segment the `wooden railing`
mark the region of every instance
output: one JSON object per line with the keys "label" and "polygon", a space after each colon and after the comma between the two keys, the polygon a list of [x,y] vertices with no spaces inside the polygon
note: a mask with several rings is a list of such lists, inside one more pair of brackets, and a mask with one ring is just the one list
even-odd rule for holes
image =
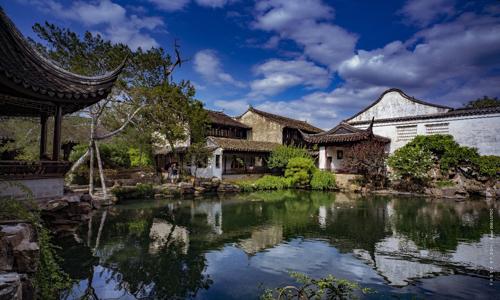
{"label": "wooden railing", "polygon": [[63,177],[70,167],[70,162],[64,161],[28,161],[0,160],[0,178],[4,180],[45,178],[56,178]]}

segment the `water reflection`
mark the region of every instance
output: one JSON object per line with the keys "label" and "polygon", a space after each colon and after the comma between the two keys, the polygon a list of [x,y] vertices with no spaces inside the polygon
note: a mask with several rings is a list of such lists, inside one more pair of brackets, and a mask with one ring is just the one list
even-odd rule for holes
{"label": "water reflection", "polygon": [[[137,201],[105,210],[94,216],[81,232],[86,243],[65,242],[62,255],[65,259],[65,267],[78,282],[64,297],[72,299],[91,294],[99,298],[196,298],[209,299],[232,298],[256,298],[259,293],[259,284],[265,282],[268,286],[280,285],[289,280],[287,270],[301,271],[313,276],[322,276],[331,273],[340,277],[356,280],[379,291],[379,295],[392,294],[404,295],[419,294],[427,296],[434,284],[451,285],[446,279],[456,280],[451,274],[463,274],[460,280],[470,283],[456,287],[454,292],[460,290],[465,294],[477,290],[476,296],[500,291],[498,280],[500,272],[500,250],[490,253],[490,249],[500,249],[500,231],[497,225],[490,240],[490,210],[496,225],[500,219],[498,202],[474,201],[460,202],[414,198],[374,197],[364,198],[354,195],[314,192],[285,191],[231,196],[221,199],[166,201]],[[491,267],[496,281],[491,288],[487,278]],[[431,293],[444,293],[438,289]]]}

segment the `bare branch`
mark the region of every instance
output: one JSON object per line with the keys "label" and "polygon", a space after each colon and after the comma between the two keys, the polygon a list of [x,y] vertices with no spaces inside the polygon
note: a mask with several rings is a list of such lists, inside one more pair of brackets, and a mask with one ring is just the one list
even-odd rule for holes
{"label": "bare branch", "polygon": [[123,123],[121,127],[109,133],[102,136],[97,136],[93,139],[97,140],[101,140],[109,138],[123,131],[135,116],[144,106],[140,106],[130,115],[128,116],[127,120]]}

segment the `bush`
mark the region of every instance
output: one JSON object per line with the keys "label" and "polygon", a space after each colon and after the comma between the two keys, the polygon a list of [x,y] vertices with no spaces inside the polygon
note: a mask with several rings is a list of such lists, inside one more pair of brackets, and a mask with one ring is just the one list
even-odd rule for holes
{"label": "bush", "polygon": [[401,148],[400,148],[390,156],[387,162],[394,172],[396,179],[402,179],[406,181],[416,181],[422,183],[428,178],[428,172],[431,168],[433,164],[432,159],[432,154],[428,149],[423,149],[419,146],[411,146],[407,145]]}
{"label": "bush", "polygon": [[479,155],[477,149],[460,145],[455,141],[451,135],[443,135],[435,134],[437,135],[419,136],[416,137],[404,147],[416,147],[428,151],[433,154],[433,159],[440,164],[440,168],[446,171],[454,168],[458,166],[472,166],[476,165],[479,158]]}
{"label": "bush", "polygon": [[[127,147],[122,147],[118,145],[112,144],[99,144],[100,155],[103,163],[104,168],[117,168],[121,167],[124,168],[128,168],[131,166],[131,162],[128,151]],[[88,149],[88,145],[84,144],[79,144],[81,145],[77,145],[71,153],[69,159],[72,162],[74,162],[82,156]],[[97,159],[96,162],[97,167]]]}
{"label": "bush", "polygon": [[312,178],[310,182],[311,188],[315,190],[328,190],[336,188],[335,175],[329,171],[325,171],[316,169],[312,174]]}
{"label": "bush", "polygon": [[298,185],[302,186],[309,185],[313,171],[315,171],[316,168],[311,158],[299,157],[294,157],[289,160],[285,173],[285,177],[290,179],[293,185]]}
{"label": "bush", "polygon": [[154,189],[152,184],[140,184],[140,183],[135,186],[120,186],[114,187],[111,191],[113,195],[117,197],[119,201],[129,199],[154,198]]}
{"label": "bush", "polygon": [[142,157],[138,148],[130,148],[128,151],[129,158],[130,162],[130,165],[133,167],[147,166],[151,166],[153,165],[152,160],[149,154],[144,151],[142,153]]}
{"label": "bush", "polygon": [[480,174],[486,176],[494,177],[498,177],[500,174],[500,156],[488,155],[490,156],[481,156],[478,160],[477,162]]}
{"label": "bush", "polygon": [[282,177],[269,175],[267,175],[263,177],[256,180],[253,185],[255,189],[260,190],[280,190],[288,188],[292,186],[290,179]]}
{"label": "bush", "polygon": [[308,153],[307,149],[294,147],[292,146],[283,145],[278,147],[272,151],[270,156],[268,160],[268,166],[271,168],[277,168],[283,170],[287,167],[290,159],[298,157],[305,158],[311,158],[310,154]]}

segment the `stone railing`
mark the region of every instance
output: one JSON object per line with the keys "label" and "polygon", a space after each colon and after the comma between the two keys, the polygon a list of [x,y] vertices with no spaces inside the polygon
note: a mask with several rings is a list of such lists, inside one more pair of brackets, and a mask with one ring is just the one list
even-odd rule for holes
{"label": "stone railing", "polygon": [[64,161],[32,161],[34,162],[26,161],[0,160],[0,179],[8,180],[25,179],[48,178],[58,178],[63,177],[70,167],[70,162]]}

